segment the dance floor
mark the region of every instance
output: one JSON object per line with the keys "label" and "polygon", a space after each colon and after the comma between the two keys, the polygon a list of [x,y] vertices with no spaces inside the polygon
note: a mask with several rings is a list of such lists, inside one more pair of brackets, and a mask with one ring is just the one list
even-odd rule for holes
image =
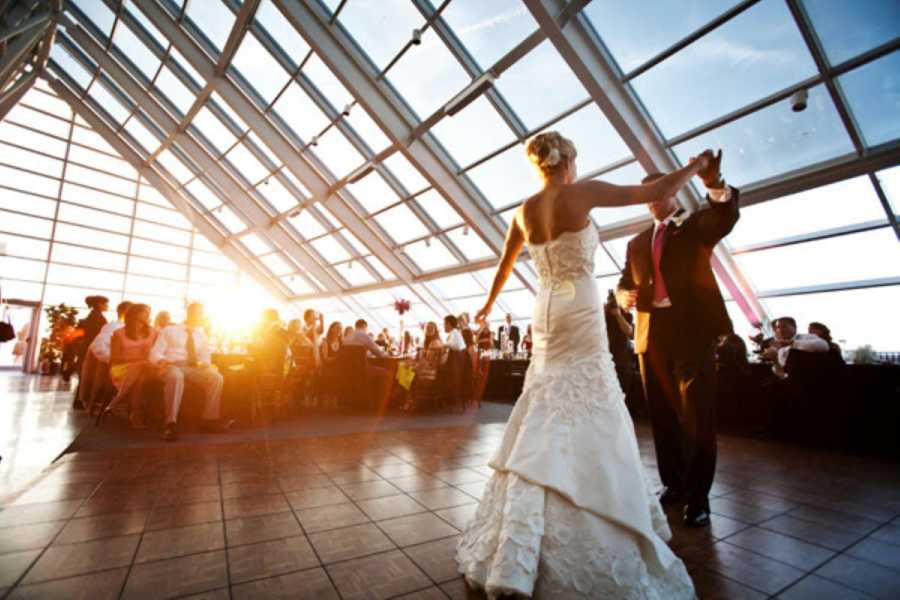
{"label": "dance floor", "polygon": [[[24,487],[7,496],[0,518],[0,598],[416,598],[467,598],[465,587],[455,571],[454,546],[491,470],[485,465],[502,432],[502,423],[483,423],[472,415],[469,424],[442,425],[409,417],[409,428],[331,432],[324,428],[320,435],[164,446],[128,447],[66,453]],[[713,522],[709,529],[687,530],[672,511],[673,547],[689,566],[701,598],[851,599],[900,597],[900,470],[897,465],[868,458],[829,454],[744,438],[720,436],[720,465],[712,498]],[[5,394],[2,419],[7,432],[19,426],[22,445],[6,444],[3,463],[35,450],[36,438],[60,443],[85,425],[45,408],[62,406],[69,393],[35,390],[21,378],[0,378]],[[639,424],[638,433],[649,479],[656,481],[649,429]],[[52,452],[49,441],[41,457]]]}

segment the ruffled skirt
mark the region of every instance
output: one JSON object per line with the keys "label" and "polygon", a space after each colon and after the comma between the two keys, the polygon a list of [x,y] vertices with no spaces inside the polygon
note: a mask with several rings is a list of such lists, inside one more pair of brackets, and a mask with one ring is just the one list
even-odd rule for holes
{"label": "ruffled skirt", "polygon": [[[485,590],[489,598],[510,594],[541,599],[581,599],[674,600],[695,598],[693,584],[682,562],[676,558],[665,570],[654,557],[652,548],[636,533],[576,506],[564,496],[551,489],[529,482],[514,473],[497,471],[487,484],[480,506],[461,539],[457,551],[457,562],[469,585]],[[658,503],[654,498],[650,500],[654,528],[663,539],[670,539],[671,533]]]}

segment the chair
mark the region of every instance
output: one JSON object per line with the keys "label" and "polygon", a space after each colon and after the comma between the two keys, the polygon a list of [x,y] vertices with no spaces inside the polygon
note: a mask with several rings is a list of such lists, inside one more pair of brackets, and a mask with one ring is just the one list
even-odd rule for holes
{"label": "chair", "polygon": [[454,410],[458,407],[463,413],[472,395],[473,377],[471,360],[467,350],[449,350],[446,361],[440,370],[438,378],[440,383],[441,394],[444,407]]}
{"label": "chair", "polygon": [[367,361],[366,348],[362,346],[343,345],[338,352],[336,360],[335,371],[338,375],[337,386],[338,403],[341,407],[359,409],[364,407],[367,396],[368,388],[366,384],[367,372]]}
{"label": "chair", "polygon": [[289,400],[293,402],[296,407],[309,405],[308,400],[317,393],[316,368],[314,348],[310,345],[293,344],[291,348],[291,363],[285,386],[286,394]]}
{"label": "chair", "polygon": [[287,372],[286,365],[288,344],[286,334],[282,329],[272,331],[264,336],[260,345],[256,347],[254,354],[257,360],[257,384],[255,392],[254,413],[254,421],[258,415],[264,414],[267,409],[271,409],[274,415],[281,414],[285,406],[284,395],[284,386]]}

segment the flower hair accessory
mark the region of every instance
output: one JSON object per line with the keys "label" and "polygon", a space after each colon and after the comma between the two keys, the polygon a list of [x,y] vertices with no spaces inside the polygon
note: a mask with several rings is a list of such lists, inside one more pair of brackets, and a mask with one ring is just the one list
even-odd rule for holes
{"label": "flower hair accessory", "polygon": [[541,163],[541,167],[551,167],[555,166],[560,162],[561,158],[560,152],[558,148],[554,147],[550,151],[545,159]]}

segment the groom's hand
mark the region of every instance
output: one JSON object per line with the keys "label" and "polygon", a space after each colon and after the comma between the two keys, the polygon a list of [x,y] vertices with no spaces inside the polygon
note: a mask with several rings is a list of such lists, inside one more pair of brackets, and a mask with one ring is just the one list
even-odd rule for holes
{"label": "groom's hand", "polygon": [[722,187],[721,169],[722,149],[715,153],[708,151],[704,152],[708,159],[705,166],[697,173],[707,188],[718,188]]}
{"label": "groom's hand", "polygon": [[618,305],[624,310],[631,310],[637,304],[637,296],[638,294],[636,290],[626,290],[621,288],[616,290],[616,297]]}

